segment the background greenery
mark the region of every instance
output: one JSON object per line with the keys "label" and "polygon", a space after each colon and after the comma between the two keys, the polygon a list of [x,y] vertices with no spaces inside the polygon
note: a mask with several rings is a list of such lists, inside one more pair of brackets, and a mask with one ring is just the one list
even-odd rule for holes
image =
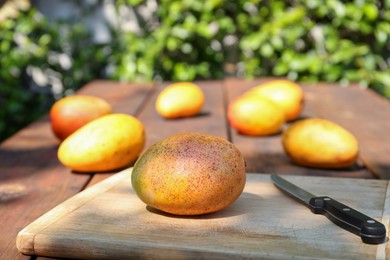
{"label": "background greenery", "polygon": [[[190,0],[163,0],[156,2],[152,0],[114,0],[115,23],[106,20],[111,30],[112,40],[105,44],[94,44],[91,36],[83,26],[82,20],[49,22],[33,7],[21,11],[16,18],[10,18],[0,24],[0,140],[5,138],[21,127],[48,111],[53,101],[77,89],[90,80],[100,78],[129,81],[220,79],[227,75],[243,77],[276,76],[285,76],[294,81],[319,81],[338,82],[343,85],[354,82],[373,89],[390,99],[390,0],[356,0],[352,1],[332,0],[271,0],[238,0],[234,1],[222,0],[194,1]],[[131,21],[134,26],[126,26],[126,10],[134,12],[136,20]],[[102,6],[103,0],[94,2],[97,7]],[[89,8],[81,4],[79,8]]]}

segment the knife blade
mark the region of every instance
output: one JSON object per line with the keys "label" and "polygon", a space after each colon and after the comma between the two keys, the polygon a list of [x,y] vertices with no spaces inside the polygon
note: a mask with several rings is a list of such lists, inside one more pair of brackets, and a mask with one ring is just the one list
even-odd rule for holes
{"label": "knife blade", "polygon": [[355,234],[360,236],[363,242],[369,244],[380,244],[386,242],[386,228],[383,224],[368,216],[327,196],[316,196],[295,185],[276,174],[272,174],[271,178],[275,186],[302,202],[315,214],[321,214],[325,216],[335,224]]}

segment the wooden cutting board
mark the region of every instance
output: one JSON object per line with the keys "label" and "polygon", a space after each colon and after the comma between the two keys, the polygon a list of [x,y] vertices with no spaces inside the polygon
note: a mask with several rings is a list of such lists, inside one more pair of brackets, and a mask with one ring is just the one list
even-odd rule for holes
{"label": "wooden cutting board", "polygon": [[[203,216],[182,217],[159,213],[148,208],[138,199],[131,186],[131,169],[127,169],[87,189],[61,204],[41,217],[21,231],[17,238],[17,247],[22,253],[43,256],[90,259],[164,258],[169,259],[196,258],[246,258],[289,259],[293,258],[304,259],[384,259],[390,256],[387,243],[379,245],[370,245],[362,243],[360,237],[339,228],[322,215],[312,214],[309,209],[283,193],[272,184],[268,174],[248,174],[246,187],[240,198],[229,207],[219,212]],[[380,221],[388,228],[389,220],[389,194],[388,181],[338,178],[291,176],[285,176],[292,182],[317,195],[328,195]]]}

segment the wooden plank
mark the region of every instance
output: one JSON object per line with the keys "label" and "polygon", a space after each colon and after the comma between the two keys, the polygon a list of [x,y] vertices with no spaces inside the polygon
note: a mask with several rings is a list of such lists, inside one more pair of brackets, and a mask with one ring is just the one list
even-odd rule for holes
{"label": "wooden plank", "polygon": [[24,129],[2,143],[0,147],[0,224],[0,246],[0,259],[8,259],[18,257],[19,253],[16,248],[15,243],[16,235],[22,228],[41,215],[81,190],[83,186],[87,183],[90,177],[87,175],[78,175],[72,174],[58,162],[56,153],[59,143],[52,133],[50,127],[50,123],[48,117],[44,118]]}
{"label": "wooden plank", "polygon": [[[231,140],[240,150],[244,155],[247,165],[247,171],[252,172],[268,173],[291,174],[314,176],[350,177],[359,178],[373,178],[372,174],[366,169],[358,165],[349,169],[333,170],[309,168],[293,164],[284,152],[281,142],[281,134],[271,135],[273,136],[255,137],[245,136],[238,133],[231,127]],[[251,88],[270,79],[259,79],[251,81],[247,81],[235,78],[230,78],[225,80],[225,86],[227,90],[227,98],[229,103],[236,97]],[[301,118],[311,117],[316,116],[317,111],[312,110],[313,103],[312,100],[317,96],[316,103],[323,102],[321,98],[321,93],[317,93],[313,87],[309,93],[309,102],[306,102]],[[334,107],[326,103],[328,110]],[[306,94],[306,88],[304,87],[305,96]],[[289,126],[286,123],[285,127]]]}
{"label": "wooden plank", "polygon": [[227,139],[226,121],[225,117],[223,93],[223,86],[222,81],[203,81],[199,82],[193,82],[196,84],[202,89],[206,97],[205,104],[200,114],[194,117],[174,119],[164,119],[157,113],[154,106],[158,95],[164,87],[168,86],[168,83],[161,85],[150,100],[139,114],[139,119],[142,121],[146,128],[146,135],[147,141],[146,148],[162,139],[177,133],[188,132],[198,132],[216,135]]}
{"label": "wooden plank", "polygon": [[[78,194],[46,214],[18,234],[18,248],[26,253],[58,257],[100,259],[149,258],[163,258],[171,259],[196,258],[219,259],[223,258],[282,259],[384,259],[390,256],[387,243],[380,245],[370,245],[362,243],[360,237],[348,232],[332,223],[325,216],[313,214],[310,210],[279,190],[271,182],[268,174],[248,174],[247,183],[243,193],[237,201],[227,208],[216,213],[200,216],[191,216],[183,217],[166,214],[147,208],[138,198],[132,189],[130,179],[132,169],[128,169]],[[388,196],[388,180],[373,180],[296,176],[285,176],[292,182],[316,194],[326,194],[388,225],[389,214],[385,200]],[[361,200],[361,194],[365,194],[365,199]]]}
{"label": "wooden plank", "polygon": [[390,165],[389,161],[390,147],[390,142],[388,138],[390,131],[390,102],[372,91],[368,89],[362,89],[355,85],[347,87],[330,87],[329,84],[317,84],[315,85],[308,85],[305,87],[308,97],[308,102],[318,116],[331,120],[341,125],[353,133],[357,138],[360,144],[361,154],[362,160],[367,168],[376,176],[383,179],[390,179]]}
{"label": "wooden plank", "polygon": [[142,83],[134,83],[120,82],[104,80],[95,80],[88,84],[78,91],[78,94],[82,94],[91,95],[103,98],[109,102],[113,107],[114,112],[120,113],[124,113],[136,116],[139,112],[146,99],[148,99],[150,94],[155,90],[154,84]]}

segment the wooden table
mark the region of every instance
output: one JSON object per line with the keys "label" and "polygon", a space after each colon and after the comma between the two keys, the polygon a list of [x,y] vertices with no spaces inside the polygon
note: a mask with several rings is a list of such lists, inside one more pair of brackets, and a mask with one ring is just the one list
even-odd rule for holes
{"label": "wooden table", "polygon": [[[221,81],[208,81],[196,82],[205,91],[206,103],[201,115],[192,118],[176,120],[164,120],[154,111],[154,102],[159,91],[168,84],[142,84],[120,83],[108,81],[94,81],[82,88],[78,93],[103,97],[112,104],[115,111],[134,115],[142,121],[145,126],[147,139],[146,148],[157,141],[178,132],[192,131],[213,134],[230,140],[242,151],[247,164],[247,172],[357,178],[370,179],[375,178],[390,179],[390,142],[388,137],[390,133],[390,103],[372,91],[354,86],[342,87],[331,84],[302,84],[306,99],[303,117],[318,117],[328,119],[338,123],[349,130],[358,138],[361,148],[361,155],[358,164],[351,168],[339,170],[330,170],[312,169],[294,165],[283,152],[279,135],[264,137],[249,137],[240,135],[230,128],[226,119],[226,108],[230,100],[266,79],[248,81],[232,78]],[[113,174],[76,174],[59,163],[56,154],[60,142],[52,135],[48,115],[25,128],[1,144],[0,149],[0,259],[23,259],[30,258],[19,253],[15,245],[15,239],[18,232],[37,218],[68,198]]]}

